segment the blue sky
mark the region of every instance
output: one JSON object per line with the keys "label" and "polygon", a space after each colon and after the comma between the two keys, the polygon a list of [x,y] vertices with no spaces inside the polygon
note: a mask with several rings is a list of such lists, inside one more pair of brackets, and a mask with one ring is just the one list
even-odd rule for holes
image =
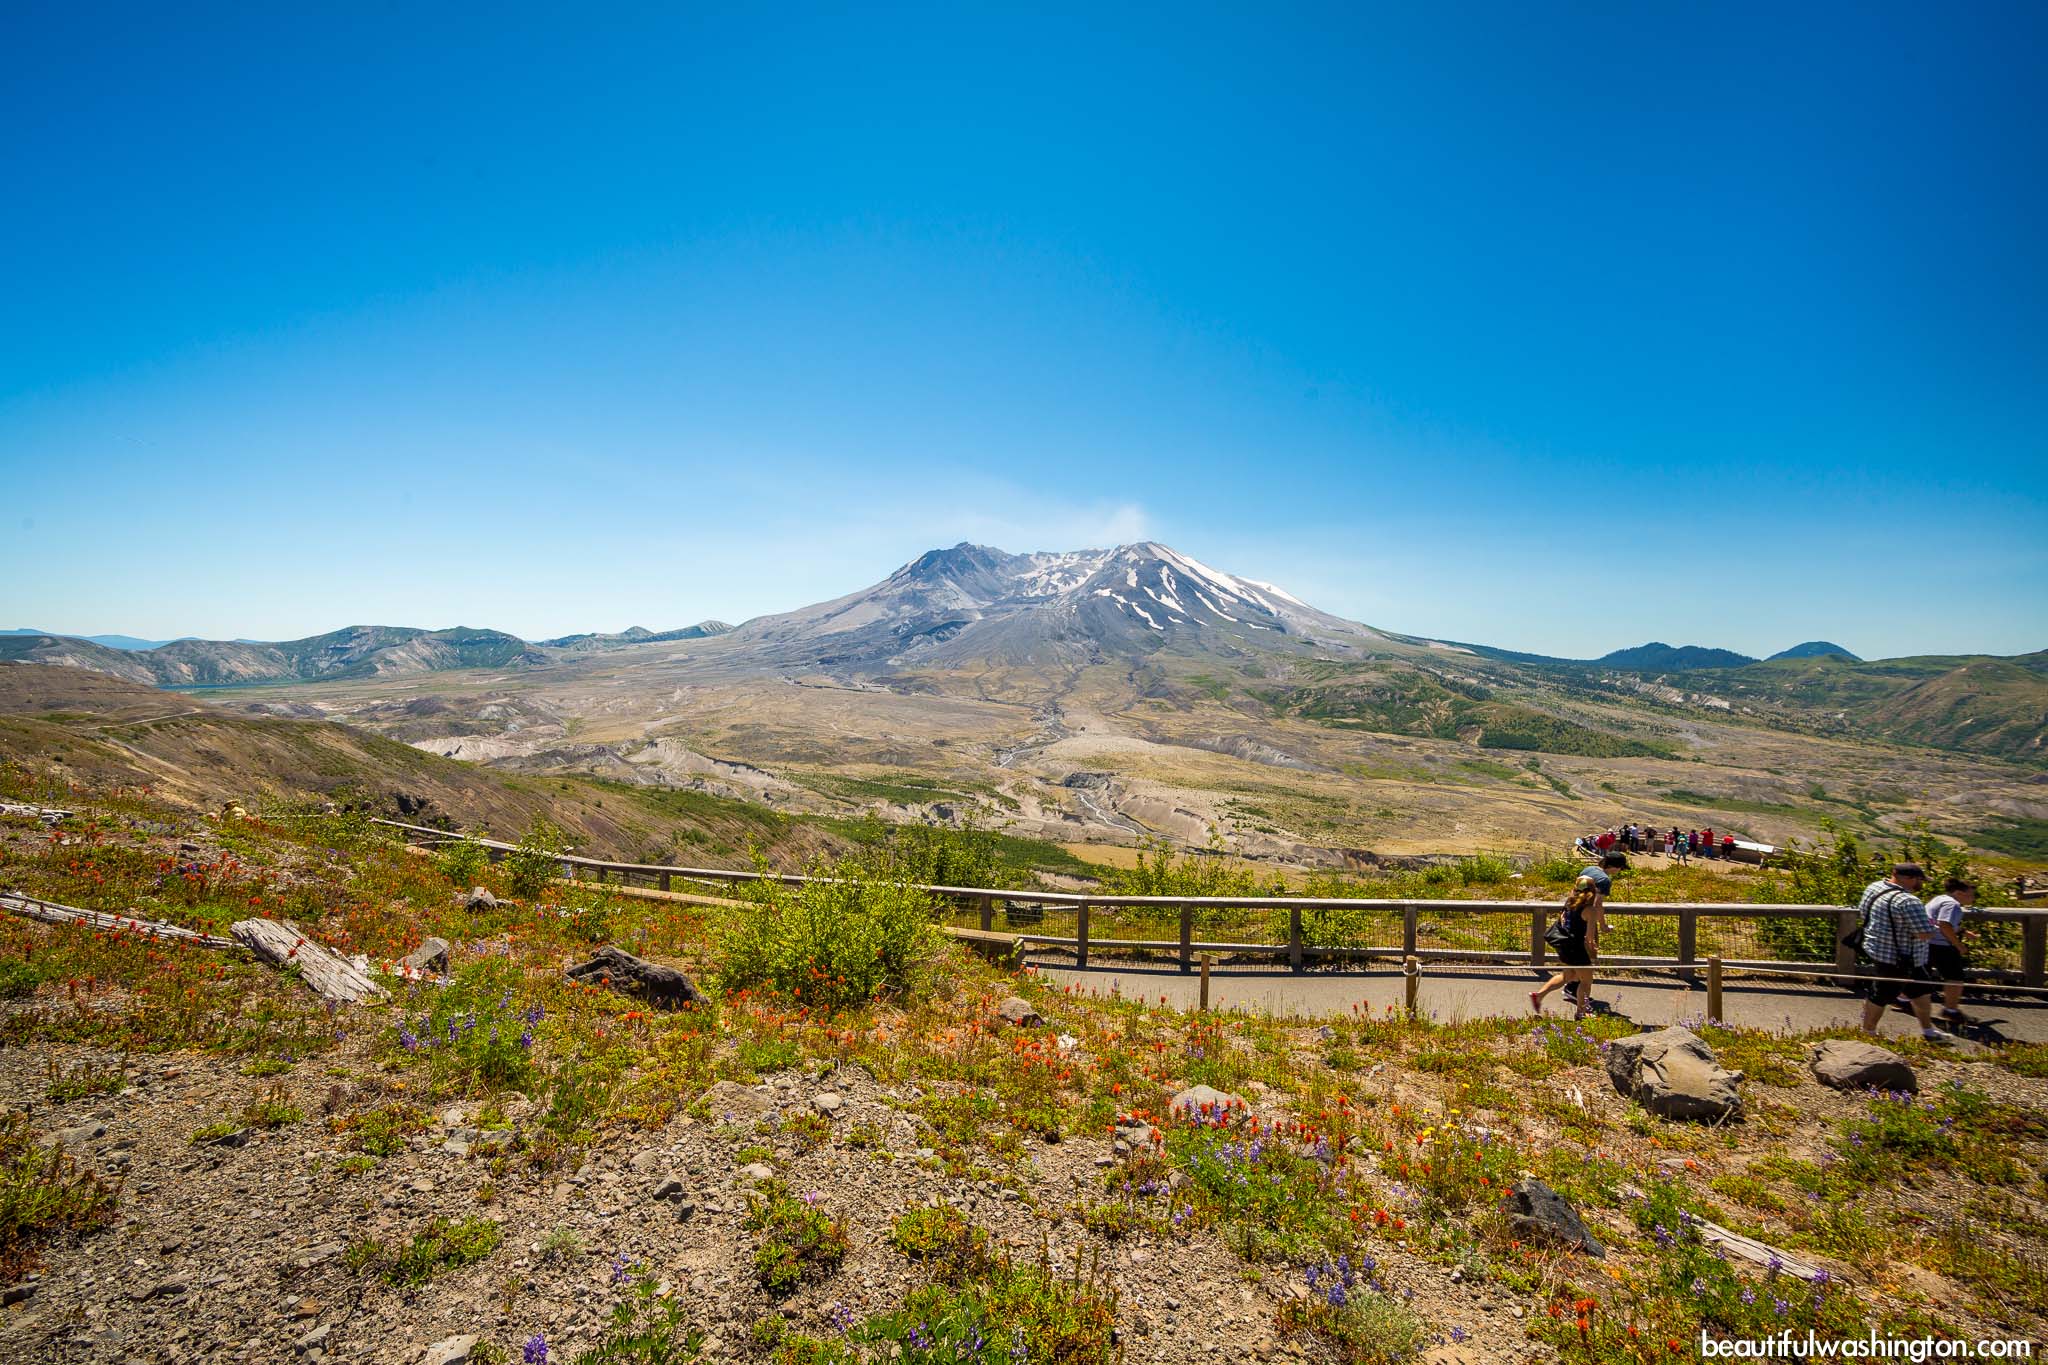
{"label": "blue sky", "polygon": [[0,626],[278,639],[360,622],[492,625],[529,636],[748,616],[838,595],[931,547],[970,538],[1021,551],[1149,537],[1382,627],[1552,653],[1590,654],[1652,638],[1766,651],[1818,636],[1870,655],[2048,646],[2048,258],[2048,8],[1984,6],[1452,6],[1309,9],[650,9],[593,18],[554,8],[238,12],[15,10],[1,23],[0,467],[13,566],[0,582]]}

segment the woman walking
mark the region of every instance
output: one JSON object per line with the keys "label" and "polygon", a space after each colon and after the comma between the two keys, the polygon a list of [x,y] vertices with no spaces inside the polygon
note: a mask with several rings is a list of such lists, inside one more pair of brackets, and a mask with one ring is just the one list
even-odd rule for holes
{"label": "woman walking", "polygon": [[1545,936],[1564,967],[1528,996],[1534,1013],[1541,1016],[1546,996],[1570,983],[1575,1019],[1583,1018],[1591,1003],[1592,963],[1597,954],[1600,932],[1604,923],[1604,892],[1599,880],[1589,874],[1578,877],[1564,904],[1560,918]]}

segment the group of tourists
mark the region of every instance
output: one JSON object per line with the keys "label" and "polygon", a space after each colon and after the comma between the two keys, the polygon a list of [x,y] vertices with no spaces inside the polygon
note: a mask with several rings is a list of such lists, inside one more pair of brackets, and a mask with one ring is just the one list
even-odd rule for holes
{"label": "group of tourists", "polygon": [[1686,863],[1694,856],[1706,858],[1733,858],[1736,841],[1730,833],[1717,834],[1712,828],[1686,830],[1675,827],[1661,832],[1652,827],[1632,823],[1609,828],[1601,833],[1581,837],[1575,846],[1585,855],[1596,858],[1612,853],[1660,853]]}
{"label": "group of tourists", "polygon": [[[1925,1038],[1942,1037],[1933,1020],[1931,998],[1938,987],[1943,995],[1942,1021],[1953,1028],[1968,1022],[1960,1006],[1969,963],[1963,951],[1964,917],[1978,896],[1976,885],[1957,877],[1946,878],[1943,892],[1922,903],[1926,875],[1916,863],[1896,863],[1888,877],[1869,883],[1859,901],[1859,928],[1845,940],[1871,968],[1864,999],[1862,1029],[1874,1033],[1887,1007],[1895,1004],[1913,1011]],[[1605,923],[1604,906],[1612,890],[1611,871],[1628,867],[1625,855],[1610,851],[1581,871],[1545,939],[1563,966],[1529,996],[1532,1012],[1542,1015],[1546,998],[1561,988],[1577,1020],[1592,1008],[1592,973]]]}

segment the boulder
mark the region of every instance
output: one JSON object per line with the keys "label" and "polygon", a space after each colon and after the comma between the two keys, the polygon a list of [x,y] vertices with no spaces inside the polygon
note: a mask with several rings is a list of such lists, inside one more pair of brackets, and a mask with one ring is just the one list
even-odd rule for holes
{"label": "boulder", "polygon": [[741,1085],[736,1082],[725,1080],[713,1084],[702,1097],[709,1109],[714,1120],[753,1120],[765,1117],[776,1108],[775,1098],[760,1089]]}
{"label": "boulder", "polygon": [[487,888],[480,886],[473,886],[464,900],[464,908],[472,911],[497,909],[501,903]]}
{"label": "boulder", "polygon": [[1905,1059],[1892,1051],[1864,1041],[1847,1039],[1828,1039],[1815,1046],[1810,1058],[1810,1066],[1815,1078],[1823,1084],[1839,1090],[1919,1091],[1917,1077]]}
{"label": "boulder", "polygon": [[999,1020],[1015,1027],[1037,1027],[1043,1025],[1043,1019],[1029,1002],[1020,997],[1013,996],[1004,1000],[997,1006],[996,1015]]}
{"label": "boulder", "polygon": [[1741,1116],[1742,1100],[1737,1086],[1742,1074],[1722,1068],[1709,1045],[1685,1028],[1671,1027],[1618,1040],[1609,1044],[1605,1063],[1617,1092],[1636,1101],[1653,1114],[1673,1120],[1718,1121]]}
{"label": "boulder", "polygon": [[1515,1185],[1505,1205],[1511,1228],[1521,1238],[1584,1251],[1593,1257],[1604,1257],[1604,1247],[1586,1228],[1574,1208],[1542,1180],[1530,1176]]}
{"label": "boulder", "polygon": [[837,1115],[844,1109],[844,1098],[836,1092],[824,1091],[813,1097],[812,1105],[818,1112],[829,1117]]}
{"label": "boulder", "polygon": [[420,946],[401,960],[402,974],[407,976],[424,975],[440,976],[447,974],[449,962],[449,944],[439,937],[429,937],[422,942]]}
{"label": "boulder", "polygon": [[678,969],[646,961],[613,945],[599,948],[590,961],[567,968],[568,979],[584,984],[603,985],[614,991],[643,1001],[659,1009],[670,1010],[704,1002],[704,998],[687,976]]}
{"label": "boulder", "polygon": [[480,1340],[477,1335],[463,1335],[446,1338],[425,1347],[418,1358],[417,1365],[465,1365]]}
{"label": "boulder", "polygon": [[1179,1093],[1172,1099],[1169,1110],[1172,1115],[1197,1121],[1220,1122],[1234,1112],[1243,1112],[1249,1107],[1241,1096],[1219,1090],[1202,1083]]}

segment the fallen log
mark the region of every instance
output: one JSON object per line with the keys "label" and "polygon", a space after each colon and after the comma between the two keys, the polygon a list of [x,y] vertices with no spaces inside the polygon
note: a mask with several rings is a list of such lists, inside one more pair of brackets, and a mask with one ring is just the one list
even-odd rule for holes
{"label": "fallen log", "polygon": [[361,965],[312,940],[290,921],[254,919],[235,922],[229,932],[262,960],[280,968],[298,967],[306,984],[324,999],[349,1004],[387,997],[384,989],[370,976],[366,965]]}
{"label": "fallen log", "polygon": [[73,923],[168,941],[186,942],[196,946],[219,949],[238,946],[237,940],[204,933],[162,922],[68,906],[27,896],[18,892],[0,893],[0,909],[36,921],[53,924]]}
{"label": "fallen log", "polygon": [[[1740,1258],[1766,1268],[1809,1281],[1820,1280],[1825,1274],[1824,1270],[1760,1241],[1732,1231],[1693,1214],[1689,1224],[1697,1229],[1702,1241],[1712,1246],[1717,1246]],[[1644,1192],[1631,1185],[1624,1184],[1617,1187],[1620,1193],[1627,1197],[1640,1197]]]}

